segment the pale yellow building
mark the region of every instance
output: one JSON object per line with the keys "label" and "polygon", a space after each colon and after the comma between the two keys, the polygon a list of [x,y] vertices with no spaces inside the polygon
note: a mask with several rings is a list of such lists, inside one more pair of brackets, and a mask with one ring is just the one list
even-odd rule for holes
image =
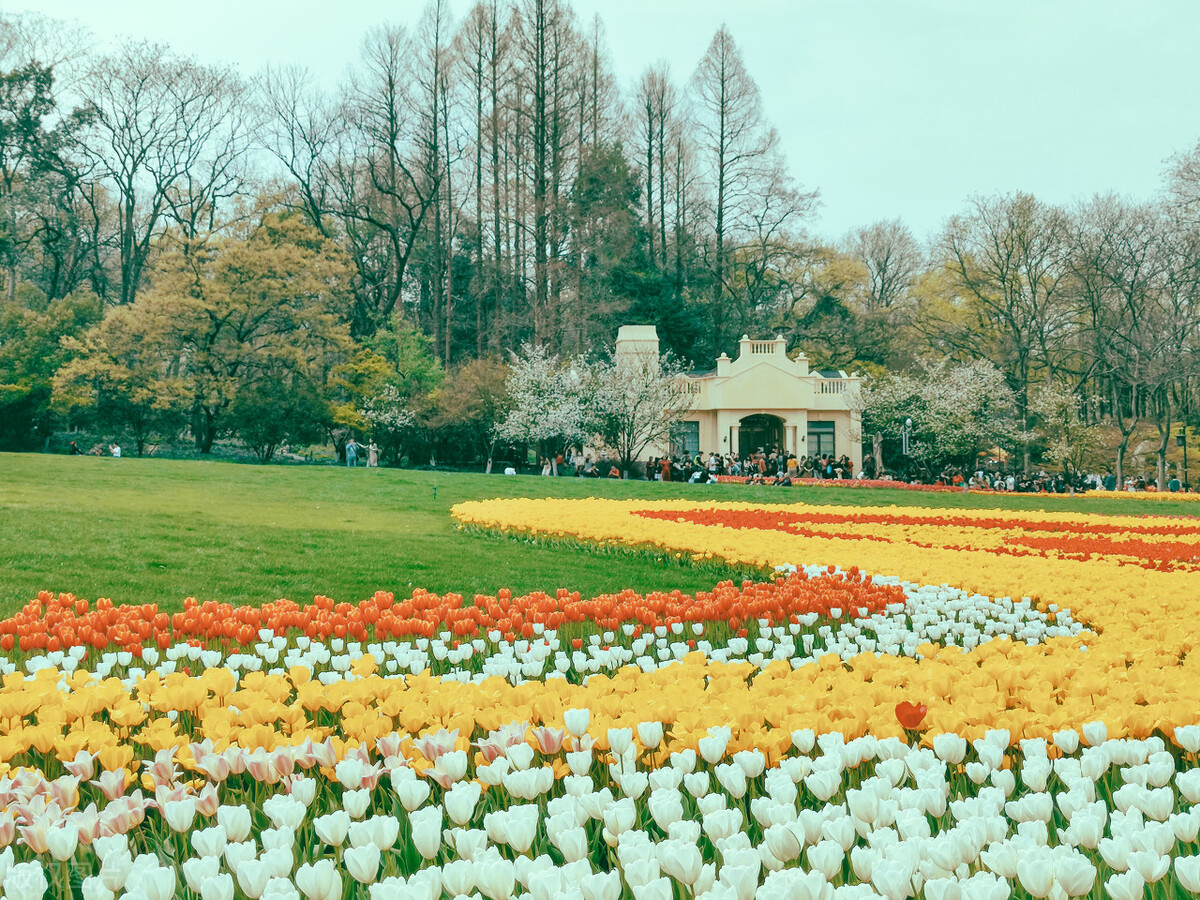
{"label": "pale yellow building", "polygon": [[[721,354],[714,370],[687,374],[687,390],[693,397],[692,408],[682,421],[673,451],[694,456],[699,453],[735,454],[742,458],[760,449],[781,448],[800,457],[831,454],[851,457],[856,474],[862,466],[861,419],[858,403],[860,380],[839,370],[810,371],[807,356],[788,357],[783,337],[762,341],[742,336],[736,360]],[[655,326],[621,326],[615,347],[618,354],[658,355],[658,339]]]}

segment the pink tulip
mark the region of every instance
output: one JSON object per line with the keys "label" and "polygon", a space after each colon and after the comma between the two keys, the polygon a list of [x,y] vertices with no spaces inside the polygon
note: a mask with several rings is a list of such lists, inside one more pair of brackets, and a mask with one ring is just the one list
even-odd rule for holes
{"label": "pink tulip", "polygon": [[402,735],[397,732],[393,732],[378,739],[376,745],[379,754],[386,759],[395,758],[400,758],[403,745],[409,739],[409,735]]}
{"label": "pink tulip", "polygon": [[100,816],[94,803],[89,805],[86,809],[72,813],[70,819],[78,831],[80,843],[86,846],[91,844],[94,839],[100,835]]}
{"label": "pink tulip", "polygon": [[47,839],[51,821],[45,817],[39,817],[27,825],[19,826],[20,837],[18,843],[26,845],[36,854],[46,853],[48,849]]}
{"label": "pink tulip", "polygon": [[414,741],[414,746],[429,762],[435,762],[442,755],[455,749],[458,736],[458,728],[450,732],[443,728],[436,733],[424,735]]}
{"label": "pink tulip", "polygon": [[174,748],[165,748],[157,752],[154,761],[143,761],[143,766],[155,785],[161,784],[168,785],[176,779],[177,771],[174,759]]}
{"label": "pink tulip", "polygon": [[89,781],[94,777],[95,757],[83,750],[79,750],[72,761],[63,763],[65,769],[80,781]]}
{"label": "pink tulip", "polygon": [[541,752],[546,755],[552,755],[558,753],[561,748],[566,737],[565,730],[545,726],[532,728],[532,734]]}
{"label": "pink tulip", "polygon": [[197,797],[197,813],[206,817],[210,817],[216,814],[220,804],[219,796],[216,787],[211,784],[206,784]]}
{"label": "pink tulip", "polygon": [[89,782],[98,788],[107,800],[113,801],[122,796],[126,788],[126,775],[125,770],[115,772],[109,771],[102,771],[97,780]]}

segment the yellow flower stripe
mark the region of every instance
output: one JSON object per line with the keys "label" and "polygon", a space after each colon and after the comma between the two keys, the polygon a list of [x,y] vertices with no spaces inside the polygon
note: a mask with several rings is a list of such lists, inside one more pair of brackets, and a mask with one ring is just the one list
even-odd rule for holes
{"label": "yellow flower stripe", "polygon": [[[1200,657],[1192,652],[1200,640],[1200,624],[1195,615],[1200,573],[1153,571],[1100,558],[1085,562],[1055,558],[998,556],[987,551],[916,547],[904,541],[904,527],[896,526],[888,542],[809,537],[773,530],[742,530],[637,516],[639,510],[741,509],[786,512],[887,513],[936,521],[939,515],[963,519],[1005,518],[1068,523],[1130,524],[1125,517],[983,510],[936,511],[904,508],[807,507],[802,505],[699,504],[693,501],[530,500],[510,499],[459,504],[452,512],[458,520],[491,528],[533,531],[606,543],[651,544],[680,552],[717,555],[735,563],[765,566],[783,563],[839,565],[927,584],[945,584],[994,597],[1026,597],[1068,609],[1095,632],[1076,639],[1055,639],[1043,647],[996,640],[970,652],[929,647],[925,660],[861,655],[844,666],[809,665],[781,677],[808,715],[808,726],[886,734],[895,728],[894,704],[903,698],[928,703],[930,731],[952,731],[977,736],[990,727],[1010,728],[1015,737],[1048,736],[1056,730],[1103,719],[1111,735],[1143,736],[1200,719],[1194,696]],[[947,526],[943,545],[968,545],[969,534]],[[1178,520],[1145,518],[1138,525],[1170,524]]]}

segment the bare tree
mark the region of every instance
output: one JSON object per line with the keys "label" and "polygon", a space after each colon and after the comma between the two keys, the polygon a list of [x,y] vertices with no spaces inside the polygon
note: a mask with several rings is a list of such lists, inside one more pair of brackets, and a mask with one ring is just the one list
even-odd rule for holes
{"label": "bare tree", "polygon": [[284,168],[298,195],[298,204],[312,224],[327,237],[332,236],[330,213],[332,208],[325,168],[330,145],[334,139],[335,118],[329,99],[318,90],[310,72],[300,67],[267,69],[262,79],[259,100],[264,113],[262,134],[265,147]]}
{"label": "bare tree", "polygon": [[86,145],[98,177],[111,192],[119,207],[116,227],[120,273],[119,304],[132,303],[142,285],[148,261],[170,221],[196,227],[213,216],[218,205],[238,190],[241,180],[234,170],[246,151],[243,128],[249,123],[238,118],[243,89],[231,70],[204,66],[174,56],[162,45],[127,43],[116,55],[100,58],[91,65],[81,88],[95,119]]}
{"label": "bare tree", "polygon": [[847,241],[849,253],[866,267],[868,278],[866,301],[869,308],[875,310],[892,308],[904,299],[923,262],[921,250],[908,227],[899,219],[879,221],[853,232]]}
{"label": "bare tree", "polygon": [[[666,145],[672,122],[672,116],[677,101],[675,88],[671,82],[667,65],[660,63],[644,71],[636,94],[637,120],[637,135],[644,148],[644,164],[646,225],[650,263],[655,268],[665,267],[667,251],[666,245],[665,174],[667,153]],[[655,197],[657,188],[657,207]]]}
{"label": "bare tree", "polygon": [[[991,358],[1005,375],[1016,396],[1022,432],[1028,433],[1029,391],[1037,370],[1054,377],[1059,339],[1071,324],[1065,302],[1065,257],[1068,244],[1067,218],[1059,209],[1044,205],[1029,194],[1017,194],[989,199],[972,199],[969,213],[951,218],[941,243],[944,261],[955,279],[956,286],[968,302],[978,326],[966,343],[975,358]],[[1028,440],[1023,446],[1024,468],[1030,468]]]}
{"label": "bare tree", "polygon": [[725,306],[727,241],[731,233],[739,227],[738,213],[751,204],[746,203],[758,181],[764,162],[778,143],[777,134],[767,123],[762,112],[760,94],[729,31],[723,25],[714,36],[692,79],[692,88],[697,100],[696,127],[715,197],[713,202],[715,251],[713,266],[712,326],[714,344],[720,349],[727,339]]}
{"label": "bare tree", "polygon": [[[430,119],[430,108],[415,95],[416,81],[412,68],[416,51],[407,30],[397,27],[384,27],[370,31],[363,45],[360,63],[347,89],[340,108],[347,126],[333,136],[326,173],[331,185],[330,200],[333,213],[338,217],[360,270],[361,288],[352,324],[356,334],[371,334],[393,313],[401,299],[406,271],[425,222],[436,202],[440,182],[431,162],[436,129]],[[413,108],[421,110],[421,115],[412,116]]]}

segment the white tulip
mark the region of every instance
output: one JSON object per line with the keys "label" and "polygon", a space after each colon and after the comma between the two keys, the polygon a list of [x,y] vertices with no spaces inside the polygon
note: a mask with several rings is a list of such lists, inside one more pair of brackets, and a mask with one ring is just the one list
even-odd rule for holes
{"label": "white tulip", "polygon": [[413,843],[419,854],[426,860],[433,859],[438,853],[442,838],[443,812],[441,805],[421,808],[410,813],[410,819]]}
{"label": "white tulip", "polygon": [[368,844],[358,847],[351,847],[344,852],[343,857],[345,868],[356,881],[362,884],[371,884],[377,880],[381,856],[379,848],[372,844]]}
{"label": "white tulip", "polygon": [[638,723],[636,729],[639,740],[646,749],[656,749],[661,742],[663,735],[663,723],[656,721]]}
{"label": "white tulip", "polygon": [[466,860],[457,860],[444,864],[441,869],[441,877],[444,888],[450,894],[455,896],[468,894],[476,888],[476,864]]}
{"label": "white tulip", "polygon": [[452,786],[450,790],[445,793],[443,800],[446,813],[453,822],[458,825],[465,825],[474,814],[476,806],[481,796],[482,788],[477,782],[460,782]]}
{"label": "white tulip", "polygon": [[580,890],[585,900],[618,900],[621,893],[621,884],[619,874],[614,871],[606,873],[595,873],[582,877],[579,882]]}
{"label": "white tulip", "polygon": [[477,866],[475,874],[477,887],[482,894],[492,900],[508,900],[512,897],[515,884],[514,864],[509,860],[494,858]]}
{"label": "white tulip", "polygon": [[705,737],[698,739],[697,748],[701,757],[711,765],[718,763],[724,756],[730,737],[729,733],[718,730],[716,734],[711,733],[716,729],[710,729],[710,733]]}
{"label": "white tulip", "polygon": [[[200,893],[203,884],[216,878],[220,870],[220,860],[215,857],[186,859],[181,866],[188,887],[196,893]],[[108,861],[107,857],[101,868],[101,877],[104,878],[104,867]],[[113,889],[111,885],[106,880],[106,885]]]}
{"label": "white tulip", "polygon": [[317,817],[312,821],[316,835],[324,843],[333,847],[339,847],[346,839],[351,820],[347,812],[343,810],[336,810],[325,815]]}
{"label": "white tulip", "polygon": [[203,900],[233,900],[234,894],[234,883],[232,877],[226,873],[219,873],[212,878],[205,880],[201,885],[199,892]]}
{"label": "white tulip", "polygon": [[431,790],[429,782],[422,780],[406,780],[399,783],[393,778],[393,788],[405,810],[410,813],[422,806],[429,797]]}
{"label": "white tulip", "polygon": [[250,833],[251,825],[251,817],[248,808],[244,806],[222,806],[218,807],[216,818],[219,826],[224,829],[228,841],[237,843],[244,842]]}
{"label": "white tulip", "polygon": [[342,795],[342,806],[349,817],[356,820],[364,817],[368,810],[371,797],[369,789],[345,790]]}
{"label": "white tulip", "polygon": [[1135,871],[1115,874],[1105,881],[1105,887],[1109,897],[1113,900],[1140,900],[1144,895],[1145,880]]}
{"label": "white tulip", "polygon": [[944,733],[936,736],[933,741],[933,749],[938,758],[951,765],[959,765],[965,756],[967,745],[967,740],[954,733]]}
{"label": "white tulip", "polygon": [[227,843],[226,832],[221,826],[217,825],[209,828],[192,831],[190,838],[191,845],[199,857],[218,857],[223,854]]}
{"label": "white tulip", "polygon": [[301,865],[296,872],[295,879],[296,887],[310,900],[339,900],[342,892],[342,879],[332,859],[323,859],[314,863]]}
{"label": "white tulip", "polygon": [[1169,870],[1171,861],[1168,857],[1149,850],[1144,851],[1136,851],[1130,854],[1128,860],[1129,871],[1137,873],[1146,883],[1155,883],[1165,876]]}
{"label": "white tulip", "polygon": [[275,877],[268,880],[261,896],[262,900],[302,900],[300,893],[289,879],[282,877]]}
{"label": "white tulip", "polygon": [[1069,755],[1075,753],[1079,745],[1079,733],[1071,729],[1066,729],[1054,733],[1052,736],[1053,743],[1064,753]]}
{"label": "white tulip", "polygon": [[82,880],[81,886],[83,900],[113,900],[115,895],[113,891],[106,887],[98,876],[88,876]]}
{"label": "white tulip", "polygon": [[14,864],[9,870],[4,880],[4,897],[8,900],[42,900],[48,886],[48,881],[41,862],[35,861]]}
{"label": "white tulip", "polygon": [[1200,856],[1177,856],[1174,861],[1174,865],[1176,876],[1181,886],[1186,890],[1193,893],[1200,893]]}
{"label": "white tulip", "polygon": [[1081,729],[1083,736],[1089,747],[1096,747],[1104,743],[1107,738],[1107,727],[1103,721],[1095,721],[1083,724]]}
{"label": "white tulip", "polygon": [[[242,860],[235,870],[235,875],[238,885],[245,894],[253,900],[258,900],[265,889],[268,881],[272,876],[270,869],[262,861],[253,858]],[[228,846],[243,846],[242,844]]]}
{"label": "white tulip", "polygon": [[136,866],[126,884],[126,892],[139,889],[147,900],[172,900],[176,890],[176,871],[169,866],[148,865],[146,866]]}
{"label": "white tulip", "polygon": [[187,797],[182,799],[164,803],[161,808],[162,815],[169,827],[177,833],[183,833],[190,830],[196,814],[196,797]]}
{"label": "white tulip", "polygon": [[273,877],[281,878],[290,875],[295,862],[292,847],[276,847],[264,852],[260,859]]}
{"label": "white tulip", "polygon": [[590,721],[590,710],[585,708],[582,709],[577,708],[565,710],[563,714],[564,724],[568,732],[574,737],[579,738],[586,732]]}
{"label": "white tulip", "polygon": [[841,870],[845,858],[843,848],[837,843],[831,840],[823,840],[807,848],[806,855],[810,867],[820,872],[828,880],[832,880]]}
{"label": "white tulip", "polygon": [[46,841],[49,852],[56,861],[63,862],[73,857],[78,846],[79,830],[72,826],[51,827],[46,834]]}
{"label": "white tulip", "polygon": [[1173,732],[1175,740],[1182,749],[1189,753],[1195,753],[1200,752],[1200,724],[1194,724],[1190,725],[1176,727]]}

